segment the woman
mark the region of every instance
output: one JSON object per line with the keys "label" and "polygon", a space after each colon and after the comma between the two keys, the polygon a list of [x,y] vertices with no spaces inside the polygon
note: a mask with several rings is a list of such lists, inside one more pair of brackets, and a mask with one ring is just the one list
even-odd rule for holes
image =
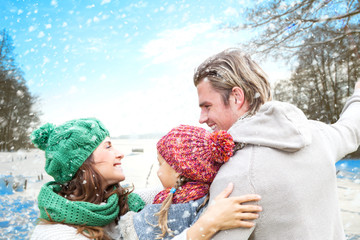
{"label": "woman", "polygon": [[[38,198],[38,203],[40,211],[40,221],[34,230],[31,239],[111,239],[106,233],[105,227],[117,222],[121,216],[130,210],[136,212],[143,208],[144,202],[138,195],[123,189],[119,183],[125,179],[121,166],[121,161],[124,156],[112,146],[108,131],[99,120],[91,118],[69,121],[57,127],[48,123],[33,132],[31,136],[32,142],[39,148],[45,151],[46,162],[45,167],[46,172],[53,177],[54,181],[45,184],[40,191]],[[202,221],[211,229],[220,225],[220,231],[229,227],[239,227],[241,223],[233,224],[236,213],[220,218],[221,222],[216,221],[210,222]],[[216,211],[206,211],[209,217],[215,216],[220,212],[228,212],[228,207],[219,205]],[[226,202],[235,208],[241,202],[219,196],[219,202]]]}

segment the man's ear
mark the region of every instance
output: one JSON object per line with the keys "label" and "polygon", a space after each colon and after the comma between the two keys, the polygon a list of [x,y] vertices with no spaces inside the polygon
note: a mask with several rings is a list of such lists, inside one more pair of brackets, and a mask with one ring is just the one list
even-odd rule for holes
{"label": "man's ear", "polygon": [[239,107],[237,108],[241,108],[243,105],[245,101],[244,91],[239,87],[233,87],[232,92],[232,94],[234,98],[235,104]]}

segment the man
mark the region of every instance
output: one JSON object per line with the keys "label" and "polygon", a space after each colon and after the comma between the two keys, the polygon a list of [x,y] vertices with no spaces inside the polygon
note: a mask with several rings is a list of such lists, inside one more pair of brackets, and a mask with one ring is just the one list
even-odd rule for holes
{"label": "man", "polygon": [[[345,239],[338,203],[335,162],[357,149],[360,144],[360,81],[356,85],[356,91],[345,105],[343,112],[337,123],[330,125],[307,119],[301,110],[290,104],[271,101],[270,87],[265,74],[259,66],[238,49],[228,49],[210,58],[199,66],[194,76],[194,83],[197,88],[199,103],[201,110],[200,123],[205,123],[213,130],[228,130],[237,144],[238,150],[230,160],[221,167],[210,189],[210,201],[222,191],[230,181],[234,183],[234,189],[231,196],[237,196],[249,193],[259,194],[261,198],[259,204],[263,209],[254,227],[249,229],[243,228],[221,231],[215,235],[213,239],[233,239],[280,240],[285,239],[338,240]],[[187,236],[194,240],[194,232],[188,231]]]}

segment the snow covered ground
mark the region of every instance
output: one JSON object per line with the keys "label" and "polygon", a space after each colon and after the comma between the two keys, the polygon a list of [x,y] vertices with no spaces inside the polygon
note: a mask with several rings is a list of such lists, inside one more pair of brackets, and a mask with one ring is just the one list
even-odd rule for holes
{"label": "snow covered ground", "polygon": [[[48,181],[53,180],[45,173],[44,168],[45,161],[43,152],[39,150],[33,150],[31,151],[20,151],[12,153],[0,153],[0,239],[28,239],[31,231],[34,227],[38,214],[36,199],[41,186]],[[158,165],[156,157],[156,144],[157,140],[119,140],[117,139],[112,142],[117,148],[125,154],[125,158],[122,162],[122,166],[124,170],[126,177],[125,183],[133,184],[138,188],[150,187],[160,185],[156,172]],[[358,170],[347,173],[343,163],[341,171],[338,175],[338,190],[341,210],[345,231],[350,240],[360,239],[360,174]]]}

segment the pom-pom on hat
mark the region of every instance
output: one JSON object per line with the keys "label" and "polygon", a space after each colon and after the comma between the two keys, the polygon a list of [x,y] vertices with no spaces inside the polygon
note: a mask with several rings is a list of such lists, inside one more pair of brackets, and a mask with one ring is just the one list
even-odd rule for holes
{"label": "pom-pom on hat", "polygon": [[181,125],[172,129],[172,130],[158,141],[157,145],[157,149],[159,153],[170,166],[178,173],[192,180],[207,183],[211,183],[219,169],[224,162],[227,162],[233,153],[234,144],[232,136],[225,131],[217,131],[211,133],[200,127]]}
{"label": "pom-pom on hat", "polygon": [[45,151],[46,162],[45,167],[45,171],[54,178],[57,183],[64,183],[70,181],[74,176],[82,164],[109,134],[108,130],[105,127],[99,120],[92,118],[83,118],[69,121],[60,126],[56,126],[50,123],[46,123],[38,129],[32,132],[30,137],[35,146]]}

